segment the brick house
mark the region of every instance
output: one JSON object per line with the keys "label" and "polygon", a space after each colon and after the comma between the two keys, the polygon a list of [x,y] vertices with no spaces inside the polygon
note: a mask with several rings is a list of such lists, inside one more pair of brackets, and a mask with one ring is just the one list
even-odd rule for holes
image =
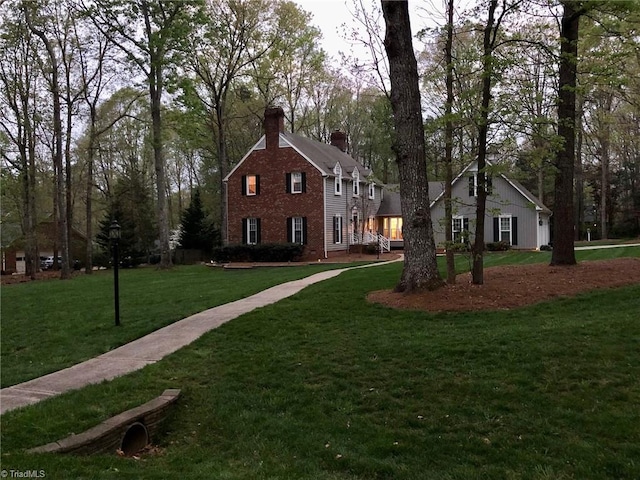
{"label": "brick house", "polygon": [[[372,172],[346,153],[347,139],[344,133],[337,131],[331,134],[331,144],[326,144],[284,131],[284,111],[278,107],[265,110],[265,134],[225,178],[227,201],[227,244],[281,243],[290,242],[305,244],[305,260],[322,259],[348,251],[353,244],[377,243],[384,250],[404,247],[399,189],[395,186],[384,186],[375,180]],[[491,175],[484,234],[485,243],[503,241],[515,248],[537,249],[549,243],[551,211],[521,185],[502,173]],[[454,242],[469,241],[475,230],[475,207],[477,192],[477,162],[473,161],[452,182],[453,218],[450,226],[444,223],[444,182],[429,182],[431,214],[436,245],[443,249],[445,241],[445,229],[451,228]]]}
{"label": "brick house", "polygon": [[225,178],[227,202],[227,244],[288,243],[303,243],[305,260],[322,259],[348,251],[352,243],[367,243],[377,241],[375,217],[382,198],[382,187],[373,179],[373,173],[346,153],[347,141],[345,133],[337,131],[332,133],[330,145],[284,131],[284,112],[280,107],[266,108],[264,123],[265,134],[249,151]]}

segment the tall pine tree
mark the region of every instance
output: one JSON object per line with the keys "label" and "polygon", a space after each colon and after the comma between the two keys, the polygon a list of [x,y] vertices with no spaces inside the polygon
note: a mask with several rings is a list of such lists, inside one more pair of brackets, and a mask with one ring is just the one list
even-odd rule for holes
{"label": "tall pine tree", "polygon": [[208,220],[207,215],[203,207],[201,199],[200,190],[196,189],[193,195],[192,201],[182,214],[181,225],[180,244],[183,249],[195,249],[210,253],[214,245],[218,243],[218,235],[216,230]]}

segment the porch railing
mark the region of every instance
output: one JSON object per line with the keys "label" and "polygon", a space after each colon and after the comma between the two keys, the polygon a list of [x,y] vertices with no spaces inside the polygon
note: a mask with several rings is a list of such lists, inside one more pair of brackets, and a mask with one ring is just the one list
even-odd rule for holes
{"label": "porch railing", "polygon": [[373,233],[368,231],[363,234],[359,233],[353,233],[351,236],[351,245],[370,244],[376,243],[380,246],[381,252],[385,251],[390,252],[391,248],[390,239],[380,234]]}

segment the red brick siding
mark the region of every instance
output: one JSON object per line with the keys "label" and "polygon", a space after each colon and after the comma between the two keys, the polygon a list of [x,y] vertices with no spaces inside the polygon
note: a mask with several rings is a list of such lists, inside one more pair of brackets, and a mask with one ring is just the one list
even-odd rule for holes
{"label": "red brick siding", "polygon": [[[256,150],[251,153],[229,178],[227,184],[228,206],[228,244],[242,243],[242,219],[252,217],[261,218],[261,243],[287,243],[287,217],[307,217],[307,240],[305,248],[305,258],[312,260],[324,257],[324,204],[323,179],[322,174],[292,148],[278,148],[269,150]],[[286,173],[304,172],[306,176],[306,192],[296,194],[286,193]],[[242,178],[246,175],[260,175],[259,194],[254,196],[242,195]]]}

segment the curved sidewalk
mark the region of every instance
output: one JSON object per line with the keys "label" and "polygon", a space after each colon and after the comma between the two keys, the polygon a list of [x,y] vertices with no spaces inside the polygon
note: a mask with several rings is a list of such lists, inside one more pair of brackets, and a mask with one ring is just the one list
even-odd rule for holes
{"label": "curved sidewalk", "polygon": [[266,306],[293,295],[310,285],[337,276],[344,271],[381,265],[402,261],[403,257],[389,261],[320,272],[305,278],[278,285],[243,299],[209,309],[178,321],[127,344],[94,358],[59,371],[20,384],[0,389],[0,415],[17,408],[37,403],[42,400],[92,384],[96,384],[135,371],[160,360],[164,357],[191,343],[207,332],[218,327],[239,316],[260,307]]}

